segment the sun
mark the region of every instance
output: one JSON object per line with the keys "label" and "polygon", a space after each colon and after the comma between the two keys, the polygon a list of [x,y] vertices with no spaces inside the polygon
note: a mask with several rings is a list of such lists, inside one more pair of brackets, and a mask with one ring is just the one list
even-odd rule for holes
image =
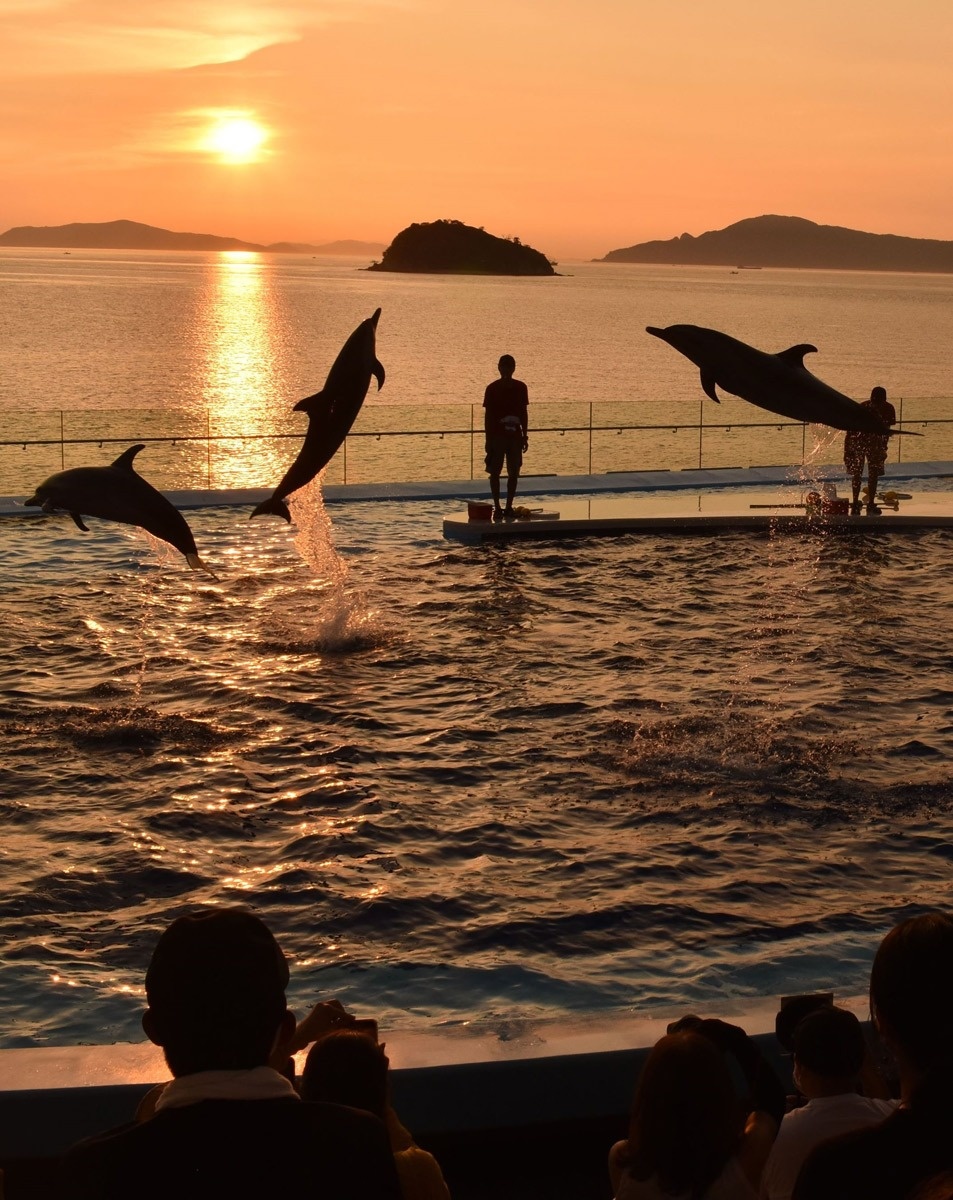
{"label": "sun", "polygon": [[247,163],[257,161],[262,157],[262,151],[270,132],[258,121],[247,115],[230,114],[219,117],[207,131],[202,141],[202,148],[218,155],[223,162],[232,163]]}

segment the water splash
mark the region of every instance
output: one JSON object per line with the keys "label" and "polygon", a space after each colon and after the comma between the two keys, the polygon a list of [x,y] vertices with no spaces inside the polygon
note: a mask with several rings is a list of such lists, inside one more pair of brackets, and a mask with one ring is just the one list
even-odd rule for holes
{"label": "water splash", "polygon": [[292,520],[297,530],[294,545],[302,561],[310,568],[312,575],[306,590],[320,601],[318,611],[310,604],[287,607],[277,639],[288,650],[319,650],[325,653],[345,653],[379,643],[385,635],[378,616],[369,606],[363,592],[352,583],[349,567],[334,546],[331,518],[324,504],[320,476],[289,498]]}

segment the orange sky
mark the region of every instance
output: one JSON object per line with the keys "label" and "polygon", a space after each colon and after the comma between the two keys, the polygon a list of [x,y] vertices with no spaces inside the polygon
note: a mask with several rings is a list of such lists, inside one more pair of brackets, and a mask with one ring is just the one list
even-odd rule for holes
{"label": "orange sky", "polygon": [[[771,212],[880,232],[953,239],[953,8],[948,0],[803,0],[794,5],[754,0],[378,0],[0,0],[0,227],[128,218],[174,229],[209,232],[260,241],[354,238],[387,242],[409,222],[451,217],[527,242],[555,258],[590,257],[642,240],[721,227],[741,218]],[[270,131],[258,162],[229,163],[201,143],[217,113],[245,113]]]}

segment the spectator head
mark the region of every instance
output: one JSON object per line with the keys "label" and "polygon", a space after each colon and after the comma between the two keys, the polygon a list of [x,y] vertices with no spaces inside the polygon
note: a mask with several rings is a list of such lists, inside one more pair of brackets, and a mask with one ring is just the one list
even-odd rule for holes
{"label": "spectator head", "polygon": [[329,1034],[315,1043],[308,1054],[301,1081],[301,1095],[304,1100],[331,1102],[369,1111],[380,1118],[384,1117],[388,1101],[388,1087],[387,1083],[388,1061],[381,1046],[364,1034],[353,1030],[340,1030]]}
{"label": "spectator head", "polygon": [[933,1065],[953,1059],[953,919],[943,913],[932,912],[905,920],[891,930],[883,940],[875,956],[870,979],[870,999],[871,1013],[879,1031],[894,1051],[917,1071],[923,1072]]}
{"label": "spectator head", "polygon": [[808,1096],[842,1094],[855,1090],[863,1063],[866,1049],[862,1027],[857,1018],[849,1011],[831,1006],[823,1006],[803,1018],[794,1031],[793,1040],[794,1067],[796,1080],[801,1091]]}
{"label": "spectator head", "polygon": [[881,386],[877,386],[872,389],[870,396],[870,400],[876,404],[885,404],[887,401],[887,394],[885,389]]}
{"label": "spectator head", "polygon": [[656,1176],[661,1189],[667,1192],[702,1194],[721,1173],[740,1143],[744,1117],[724,1057],[708,1038],[690,1030],[664,1036],[655,1045],[641,1071],[633,1103],[625,1161],[629,1173],[641,1181]]}
{"label": "spectator head", "polygon": [[174,1077],[203,1071],[251,1069],[267,1063],[279,1032],[292,1030],[294,1018],[286,1010],[285,991],[289,977],[288,965],[274,937],[261,920],[243,911],[226,908],[178,918],[164,931],[156,945],[146,977],[147,1010],[143,1015],[143,1028],[152,1041],[161,1046]]}
{"label": "spectator head", "polygon": [[498,364],[498,369],[501,375],[509,377],[515,372],[516,365],[514,357],[508,354],[505,354],[500,357]]}

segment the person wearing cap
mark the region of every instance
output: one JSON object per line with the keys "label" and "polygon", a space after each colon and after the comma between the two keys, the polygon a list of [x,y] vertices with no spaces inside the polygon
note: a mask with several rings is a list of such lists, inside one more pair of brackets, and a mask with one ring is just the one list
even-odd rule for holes
{"label": "person wearing cap", "polygon": [[[881,511],[875,502],[878,482],[884,473],[888,447],[888,437],[874,433],[851,430],[846,433],[844,447],[844,465],[851,479],[852,493],[851,515],[860,515],[861,510],[860,497],[865,460],[868,468],[867,515],[879,515]],[[893,405],[888,402],[885,388],[873,387],[869,401],[862,402],[861,407],[872,409],[883,421],[889,427],[896,423],[896,412]]]}
{"label": "person wearing cap", "polygon": [[[41,1186],[5,1162],[7,1200],[23,1195],[65,1195],[102,1200],[195,1200],[224,1195],[233,1200],[270,1196],[321,1197],[325,1200],[401,1200],[386,1129],[378,1118],[333,1104],[303,1102],[282,1070],[296,1044],[296,1020],[284,1002],[289,973],[286,959],[269,929],[253,914],[228,909],[206,911],[175,920],[158,939],[146,976],[147,1007],[141,1020],[148,1038],[162,1048],[173,1079],[158,1095],[152,1117],[80,1143],[51,1163]],[[352,1021],[340,1006],[326,1005],[309,1019],[312,1032]]]}
{"label": "person wearing cap", "polygon": [[[486,386],[484,398],[486,465],[494,507],[493,520],[515,520],[513,504],[522,463],[522,456],[528,449],[528,390],[524,382],[514,378],[516,363],[512,355],[504,354],[499,359],[498,368],[501,377]],[[506,509],[500,509],[500,476],[505,462],[507,471]]]}
{"label": "person wearing cap", "polygon": [[794,1200],[904,1200],[927,1181],[953,1171],[953,1090],[950,1083],[953,1066],[953,918],[943,912],[927,912],[904,920],[885,936],[874,958],[869,987],[871,1015],[880,1036],[895,1060],[899,1075],[901,1104],[882,1122],[822,1143],[807,1158],[795,1184]]}
{"label": "person wearing cap", "polygon": [[866,1054],[866,1044],[860,1022],[850,1011],[827,1005],[810,1011],[796,1026],[793,1035],[794,1081],[807,1103],[784,1115],[762,1176],[760,1194],[763,1200],[790,1200],[801,1165],[814,1147],[834,1136],[883,1121],[896,1107],[896,1101],[862,1096],[857,1090]]}

